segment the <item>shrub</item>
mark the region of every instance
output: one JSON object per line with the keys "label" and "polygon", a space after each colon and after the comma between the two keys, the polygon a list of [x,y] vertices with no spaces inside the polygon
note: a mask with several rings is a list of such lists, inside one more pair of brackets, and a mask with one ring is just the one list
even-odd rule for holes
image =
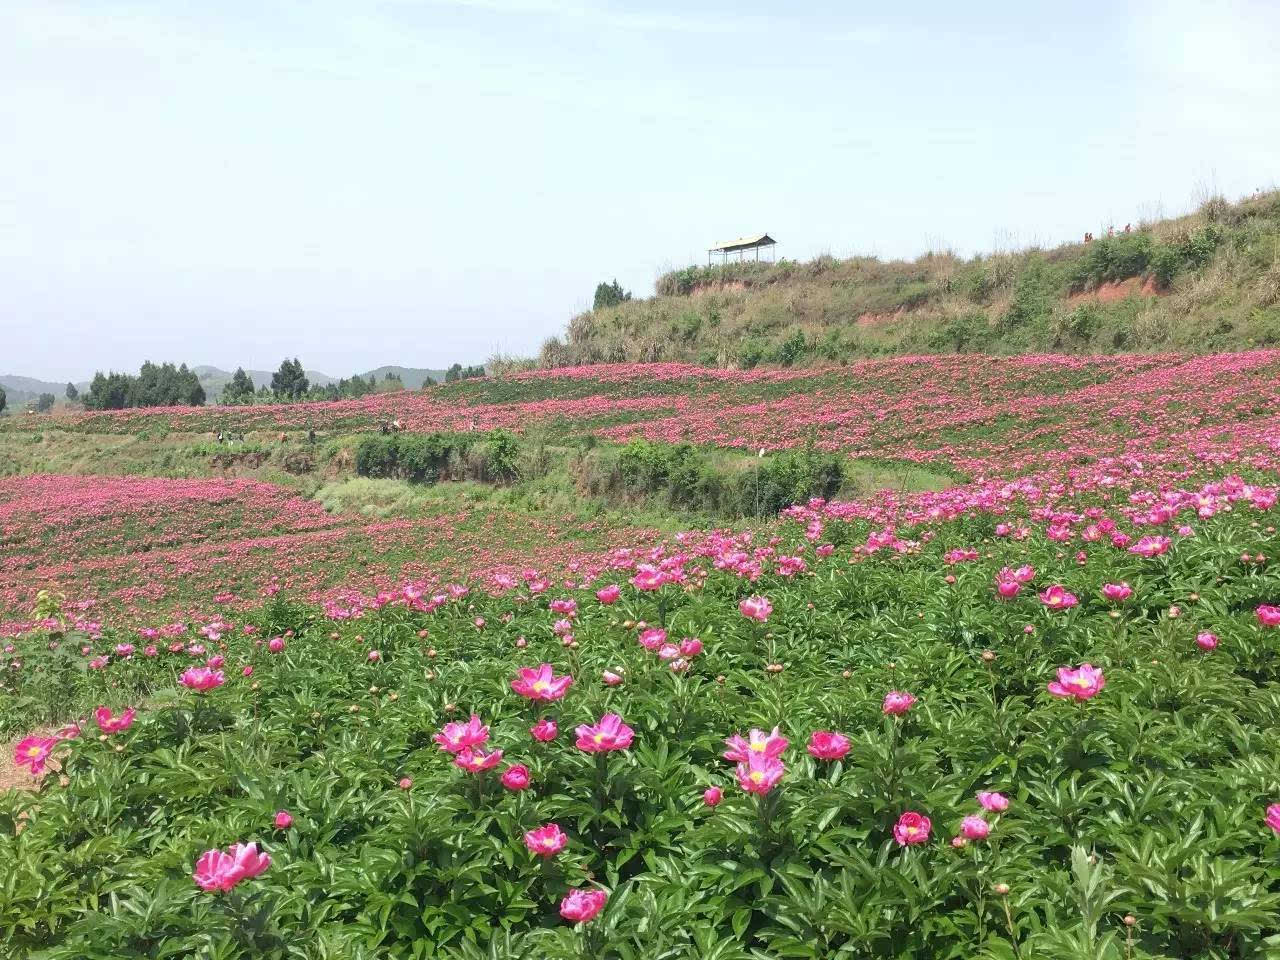
{"label": "shrub", "polygon": [[1099,238],[1086,247],[1084,255],[1078,259],[1072,268],[1069,285],[1071,290],[1076,291],[1093,288],[1108,282],[1115,282],[1141,275],[1146,271],[1151,260],[1154,243],[1148,234],[1139,232]]}

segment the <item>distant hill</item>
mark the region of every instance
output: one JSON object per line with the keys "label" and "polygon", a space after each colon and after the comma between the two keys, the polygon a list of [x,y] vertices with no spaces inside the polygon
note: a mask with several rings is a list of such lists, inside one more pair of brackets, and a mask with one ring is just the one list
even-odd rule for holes
{"label": "distant hill", "polygon": [[[198,365],[193,368],[210,402],[216,399],[234,374],[234,370],[229,371],[209,365]],[[270,385],[273,372],[258,370],[246,370],[247,375],[252,379],[255,389]],[[313,370],[306,370],[306,375],[311,384],[323,386],[336,382],[338,378]]]}
{"label": "distant hill", "polygon": [[[34,402],[41,393],[52,393],[59,404],[65,402],[66,382],[56,383],[25,376],[4,374],[0,376],[0,387],[4,388],[6,395],[6,413],[12,413],[24,409],[28,403]],[[87,388],[87,383],[77,383],[77,388],[82,390]]]}
{"label": "distant hill", "polygon": [[372,373],[378,381],[382,381],[388,373],[397,374],[407,389],[415,390],[420,389],[428,377],[441,384],[444,380],[446,371],[442,369],[409,368],[391,365],[379,367],[371,371],[367,371],[361,375],[367,380]]}
{"label": "distant hill", "polygon": [[929,253],[913,261],[822,257],[806,262],[731,262],[722,266],[694,266],[659,277],[654,296],[605,306],[571,318],[565,334],[544,343],[539,365],[549,367],[602,363],[679,361],[736,368],[840,363],[868,357],[921,353],[1076,354],[1178,350],[1227,351],[1280,344],[1280,191],[1270,190],[1232,203],[1215,196],[1186,216],[1114,227],[1114,236],[1082,216],[1080,240],[1048,249],[1033,248],[964,258],[947,251]]}

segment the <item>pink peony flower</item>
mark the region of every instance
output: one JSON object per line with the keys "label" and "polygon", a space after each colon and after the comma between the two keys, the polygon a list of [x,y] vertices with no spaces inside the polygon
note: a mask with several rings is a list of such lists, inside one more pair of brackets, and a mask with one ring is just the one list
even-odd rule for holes
{"label": "pink peony flower", "polygon": [[513,764],[504,771],[500,779],[502,784],[506,789],[514,791],[522,791],[530,787],[530,772],[527,766],[520,764]]}
{"label": "pink peony flower", "polygon": [[254,668],[250,665],[246,665],[242,670],[242,676],[247,677],[253,676]]}
{"label": "pink peony flower", "polygon": [[377,662],[381,660],[382,656],[379,650],[370,650],[367,655],[367,661],[372,662]]}
{"label": "pink peony flower", "polygon": [[633,586],[642,591],[656,591],[672,580],[669,574],[650,565],[642,564],[637,567],[637,573],[632,577],[631,582]]}
{"label": "pink peony flower", "polygon": [[413,780],[408,777],[404,777],[399,780],[397,785],[399,789],[407,791],[411,789],[413,785]]}
{"label": "pink peony flower", "polygon": [[1122,602],[1127,599],[1132,595],[1132,588],[1125,582],[1119,583],[1108,583],[1103,585],[1101,592],[1105,599],[1112,602]]}
{"label": "pink peony flower", "polygon": [[287,829],[293,825],[293,816],[286,810],[281,810],[276,813],[274,820],[274,824],[277,829]]}
{"label": "pink peony flower", "polygon": [[1256,612],[1256,616],[1260,625],[1266,627],[1275,627],[1280,626],[1280,607],[1271,605],[1264,604],[1257,607]]}
{"label": "pink peony flower", "polygon": [[258,850],[256,843],[243,844],[237,843],[230,847],[225,852],[214,849],[208,850],[197,860],[193,878],[199,887],[208,892],[227,892],[237,885],[240,881],[258,876],[270,866],[271,860],[267,854]]}
{"label": "pink peony flower", "polygon": [[1280,803],[1270,805],[1266,808],[1265,819],[1265,823],[1275,832],[1280,836]]}
{"label": "pink peony flower", "polygon": [[638,642],[649,651],[656,651],[665,644],[667,637],[666,631],[660,628],[648,628],[640,633],[638,637]]}
{"label": "pink peony flower", "polygon": [[19,767],[28,767],[33,775],[38,775],[44,772],[47,760],[58,741],[56,738],[29,736],[19,742],[15,747],[14,760],[15,765]]}
{"label": "pink peony flower", "polygon": [[1149,559],[1167,552],[1171,544],[1170,538],[1161,536],[1144,536],[1127,549],[1129,553],[1139,555]]}
{"label": "pink peony flower", "polygon": [[619,599],[621,591],[620,587],[616,584],[610,584],[597,591],[595,595],[598,601],[605,605],[611,605]]}
{"label": "pink peony flower", "polygon": [[726,760],[743,763],[749,761],[752,756],[762,756],[770,758],[778,758],[786,749],[790,741],[780,735],[779,727],[774,727],[772,732],[767,734],[756,728],[750,729],[748,741],[736,734],[725,740],[725,744],[729,748],[723,755]]}
{"label": "pink peony flower", "polygon": [[1027,583],[1033,580],[1036,574],[1034,567],[1027,565],[1022,565],[1012,571],[1012,577],[1020,583]]}
{"label": "pink peony flower", "polygon": [[810,755],[818,759],[832,761],[841,759],[849,752],[850,746],[849,740],[840,733],[825,731],[815,731],[811,736],[807,748]]}
{"label": "pink peony flower", "polygon": [[623,677],[614,671],[604,670],[601,676],[604,684],[611,687],[620,685],[623,681]]}
{"label": "pink peony flower", "polygon": [[1020,592],[1022,588],[1022,584],[1011,576],[1005,576],[1005,570],[996,576],[995,587],[999,596],[1004,599],[1011,599],[1017,596]]}
{"label": "pink peony flower", "polygon": [[531,736],[536,740],[542,742],[550,742],[554,740],[558,733],[558,728],[556,722],[547,718],[543,718],[530,729]]}
{"label": "pink peony flower", "polygon": [[536,668],[520,668],[517,678],[510,682],[512,690],[523,697],[535,701],[553,701],[561,699],[573,681],[571,676],[555,677],[551,664],[543,663]]}
{"label": "pink peony flower", "polygon": [[465,771],[472,773],[480,773],[491,769],[499,764],[503,755],[503,750],[495,750],[487,754],[469,747],[467,747],[454,754],[454,764]]}
{"label": "pink peony flower", "polygon": [[277,653],[281,652],[285,649],[286,645],[284,638],[280,637],[275,637],[270,639],[267,645],[270,653]]}
{"label": "pink peony flower", "polygon": [[764,795],[770,792],[780,781],[786,770],[781,760],[763,753],[749,753],[746,762],[739,762],[735,769],[740,787],[746,792]]}
{"label": "pink peony flower", "polygon": [[536,829],[524,833],[524,841],[530,852],[538,856],[550,858],[564,849],[568,842],[568,838],[555,823],[550,823]]}
{"label": "pink peony flower", "polygon": [[596,725],[581,725],[576,728],[577,738],[576,747],[587,752],[595,753],[626,749],[631,745],[634,731],[624,723],[619,715],[607,712]]}
{"label": "pink peony flower", "polygon": [[574,923],[581,923],[589,921],[599,914],[605,905],[608,895],[604,890],[596,889],[573,889],[562,899],[560,906],[560,913],[563,918]]}
{"label": "pink peony flower", "polygon": [[112,711],[104,706],[99,706],[95,712],[95,720],[100,730],[106,734],[110,734],[126,730],[132,725],[136,712],[135,708],[127,708],[118,716],[113,716]]}
{"label": "pink peony flower", "polygon": [[885,695],[882,707],[883,715],[901,715],[907,713],[916,702],[916,697],[908,692],[892,690]]}
{"label": "pink peony flower", "polygon": [[489,739],[489,728],[481,722],[477,715],[473,714],[467,722],[460,721],[448,723],[433,738],[443,751],[456,754],[471,747],[482,745]]}
{"label": "pink peony flower", "polygon": [[706,805],[711,807],[715,807],[721,802],[723,795],[722,789],[717,786],[710,786],[703,793],[703,800]]}
{"label": "pink peony flower", "polygon": [[183,672],[180,678],[180,683],[185,686],[198,692],[204,692],[217,687],[225,683],[225,677],[222,671],[212,669],[208,667],[192,667]]}
{"label": "pink peony flower", "polygon": [[703,644],[701,640],[697,638],[685,638],[680,642],[679,649],[682,656],[687,658],[696,656],[702,653],[703,649]]}
{"label": "pink peony flower", "polygon": [[225,658],[220,655],[216,655],[209,658],[206,662],[205,666],[211,669],[216,670],[222,667],[225,662]]}
{"label": "pink peony flower", "polygon": [[743,599],[739,604],[739,609],[742,615],[758,622],[763,623],[767,621],[772,612],[772,606],[768,599],[762,596],[753,596]]}
{"label": "pink peony flower", "polygon": [[999,792],[979,791],[977,794],[977,799],[980,805],[985,809],[992,812],[1003,812],[1008,809],[1010,802],[1008,798]]}
{"label": "pink peony flower", "polygon": [[1060,585],[1051,585],[1039,594],[1040,600],[1045,606],[1055,610],[1067,609],[1076,605],[1078,601],[1076,597]]}
{"label": "pink peony flower", "polygon": [[894,838],[900,846],[919,844],[927,842],[931,832],[931,822],[929,818],[915,812],[909,811],[902,814],[892,830]]}
{"label": "pink peony flower", "polygon": [[1214,650],[1218,646],[1219,640],[1217,636],[1211,632],[1205,631],[1197,634],[1195,641],[1197,645],[1202,651],[1207,652]]}
{"label": "pink peony flower", "polygon": [[1105,679],[1101,669],[1086,663],[1076,668],[1060,667],[1057,672],[1057,680],[1048,683],[1048,690],[1053,696],[1061,698],[1073,698],[1079,701],[1090,699],[1099,693],[1105,686]]}

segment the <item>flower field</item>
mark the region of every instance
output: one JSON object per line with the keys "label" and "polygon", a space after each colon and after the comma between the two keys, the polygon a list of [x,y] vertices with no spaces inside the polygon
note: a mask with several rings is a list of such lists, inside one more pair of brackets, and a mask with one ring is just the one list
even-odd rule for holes
{"label": "flower field", "polygon": [[[1213,357],[915,358],[829,371],[694,375],[679,368],[592,368],[397,398],[399,404],[448,405],[456,419],[527,428],[542,414],[555,429],[749,447],[817,443],[854,454],[947,464],[963,481],[944,491],[800,504],[763,529],[657,536],[634,528],[595,530],[590,551],[548,517],[358,522],[264,483],[208,479],[17,477],[0,481],[0,560],[10,627],[0,718],[27,789],[0,794],[0,939],[18,957],[575,958],[1266,958],[1280,953],[1280,648],[1278,353]],[[272,429],[305,428],[307,413],[256,407],[217,416],[275,416]],[[69,429],[142,429],[136,413],[127,428],[96,415]],[[168,422],[215,415],[168,411]]]}

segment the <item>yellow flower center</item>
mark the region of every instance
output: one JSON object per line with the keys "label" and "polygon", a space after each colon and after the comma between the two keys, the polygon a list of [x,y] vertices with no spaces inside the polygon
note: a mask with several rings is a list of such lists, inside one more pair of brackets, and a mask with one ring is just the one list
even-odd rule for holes
{"label": "yellow flower center", "polygon": [[33,745],[27,749],[27,755],[34,758],[40,756],[42,752],[42,748],[38,745]]}
{"label": "yellow flower center", "polygon": [[754,771],[750,773],[750,778],[752,782],[758,784],[762,782],[763,778],[763,774],[759,771]]}
{"label": "yellow flower center", "polygon": [[765,751],[766,747],[766,744],[762,742],[755,742],[750,745],[750,749],[754,752],[760,753]]}
{"label": "yellow flower center", "polygon": [[597,744],[601,744],[604,739],[604,735],[600,733],[596,733],[593,738],[594,742]]}
{"label": "yellow flower center", "polygon": [[546,681],[538,680],[533,683],[532,688],[535,692],[544,692],[549,689],[549,685]]}

